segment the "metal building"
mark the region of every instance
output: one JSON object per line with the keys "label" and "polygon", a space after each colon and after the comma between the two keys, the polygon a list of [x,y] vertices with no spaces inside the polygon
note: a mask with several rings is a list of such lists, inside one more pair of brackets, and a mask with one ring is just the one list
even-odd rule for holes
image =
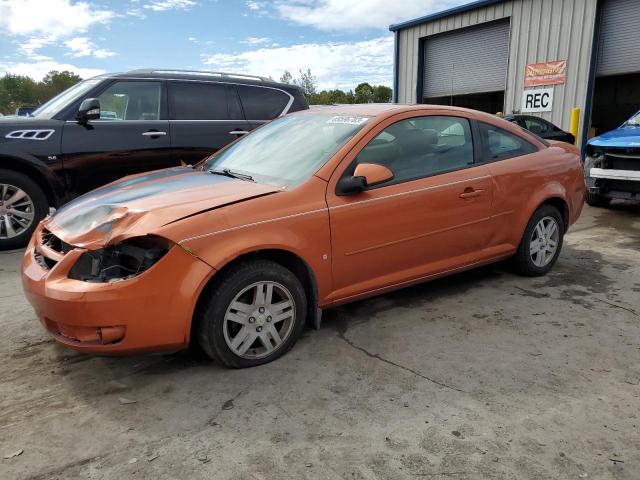
{"label": "metal building", "polygon": [[587,137],[616,127],[640,108],[640,0],[481,0],[438,13],[390,26],[395,35],[394,101],[405,103],[430,103],[463,106],[493,113],[500,112],[508,113],[529,112],[549,120],[565,130],[569,130],[572,107],[581,108],[579,143],[584,144]]}

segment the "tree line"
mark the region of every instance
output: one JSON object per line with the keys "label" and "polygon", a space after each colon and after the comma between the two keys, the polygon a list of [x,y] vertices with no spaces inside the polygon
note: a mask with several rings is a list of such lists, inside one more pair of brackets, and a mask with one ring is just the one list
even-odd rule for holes
{"label": "tree line", "polygon": [[17,108],[21,106],[41,105],[58,94],[80,81],[81,77],[69,71],[51,71],[40,81],[36,81],[27,76],[7,74],[0,78],[0,113],[5,115],[14,114]]}
{"label": "tree line", "polygon": [[318,91],[316,79],[309,68],[305,71],[299,70],[299,78],[294,78],[290,71],[285,70],[280,79],[281,83],[295,84],[301,87],[305,94],[309,103],[313,105],[344,104],[375,103],[387,103],[391,102],[392,96],[392,88],[382,85],[374,85],[364,82],[357,85],[354,90],[345,91],[338,89]]}
{"label": "tree line", "polygon": [[[5,115],[14,114],[18,107],[29,105],[41,105],[58,94],[82,80],[80,76],[69,71],[51,71],[40,81],[36,81],[27,76],[7,74],[0,78],[0,113]],[[283,83],[299,85],[303,90],[310,104],[316,105],[365,103],[387,103],[391,101],[392,89],[383,85],[371,85],[365,82],[356,86],[355,90],[344,91],[339,89],[318,91],[316,79],[308,68],[305,72],[299,71],[300,77],[295,79],[289,71],[285,71],[280,79]]]}

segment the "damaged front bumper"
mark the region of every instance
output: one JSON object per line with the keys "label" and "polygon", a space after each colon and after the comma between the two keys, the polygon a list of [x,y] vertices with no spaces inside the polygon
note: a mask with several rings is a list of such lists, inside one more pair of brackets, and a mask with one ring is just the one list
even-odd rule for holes
{"label": "damaged front bumper", "polygon": [[145,272],[135,277],[109,282],[91,282],[69,278],[73,267],[87,250],[59,242],[65,246],[59,250],[42,241],[43,227],[39,226],[24,254],[22,270],[22,280],[26,296],[43,325],[56,341],[66,346],[82,351],[109,354],[181,349],[188,345],[192,318],[199,292],[213,273],[213,268],[178,246],[172,246],[162,258]]}
{"label": "damaged front bumper", "polygon": [[[637,159],[628,155],[623,157],[617,154],[601,153],[598,157],[588,156],[585,159],[585,179],[587,188],[590,193],[609,198],[620,199],[636,200],[640,199],[640,157]],[[615,168],[619,163],[628,168]],[[625,160],[624,165],[620,162],[620,158]]]}

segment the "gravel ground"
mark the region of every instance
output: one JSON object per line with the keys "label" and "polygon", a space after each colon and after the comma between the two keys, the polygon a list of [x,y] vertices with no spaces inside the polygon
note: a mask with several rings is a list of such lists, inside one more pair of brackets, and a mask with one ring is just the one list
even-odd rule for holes
{"label": "gravel ground", "polygon": [[20,252],[0,252],[0,359],[0,478],[5,479],[175,479],[511,479],[640,479],[640,206],[620,203],[609,209],[586,209],[581,219],[568,235],[559,263],[548,277],[530,279],[515,276],[499,265],[475,270],[325,312],[321,331],[307,330],[297,346],[284,358],[261,367],[239,371],[225,370],[193,353],[115,358],[92,357],[58,347],[46,336],[22,294],[19,276]]}

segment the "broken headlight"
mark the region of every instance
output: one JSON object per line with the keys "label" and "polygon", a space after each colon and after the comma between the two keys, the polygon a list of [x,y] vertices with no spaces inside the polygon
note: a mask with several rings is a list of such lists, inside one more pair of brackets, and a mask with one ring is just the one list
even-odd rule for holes
{"label": "broken headlight", "polygon": [[115,245],[109,246],[99,250],[84,252],[69,272],[69,278],[86,282],[103,283],[128,279],[139,275],[147,270],[162,258],[174,244],[162,237],[152,236],[130,238]]}

